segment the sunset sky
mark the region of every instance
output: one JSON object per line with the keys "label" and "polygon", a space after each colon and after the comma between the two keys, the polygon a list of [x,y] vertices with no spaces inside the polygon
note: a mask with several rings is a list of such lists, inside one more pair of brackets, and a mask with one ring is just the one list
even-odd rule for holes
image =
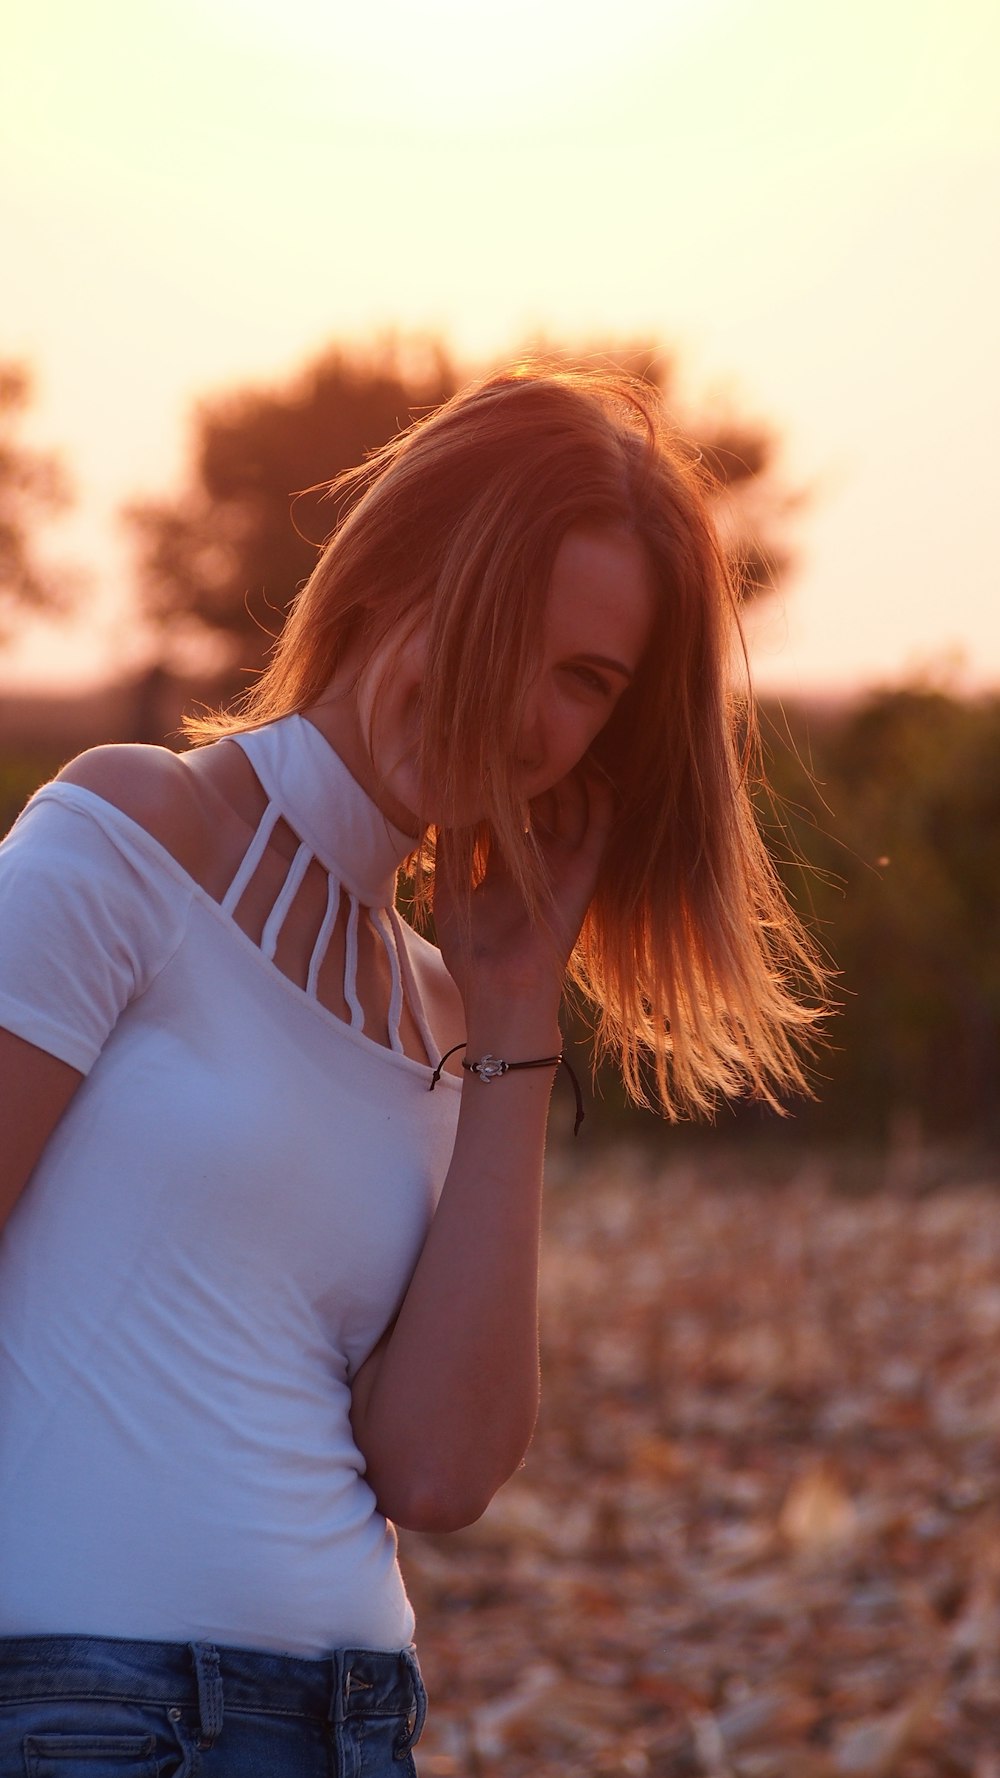
{"label": "sunset sky", "polygon": [[782,478],[812,491],[792,536],[798,565],[754,634],[757,680],[779,688],[842,688],[931,672],[963,685],[1000,683],[1000,593],[995,536],[1000,373],[1000,10],[993,0],[548,0],[385,0],[352,8],[327,0],[36,0],[7,16],[0,73],[0,357],[29,360],[39,389],[27,435],[62,452],[79,486],[78,513],[47,537],[48,552],[90,565],[94,579],[80,621],[61,632],[35,625],[0,655],[0,683],[87,682],[141,661],[146,642],[129,608],[128,558],[115,516],[122,501],[179,485],[194,399],[238,381],[280,379],[331,340],[367,339],[385,329],[439,331],[462,360],[496,360],[539,331],[559,342],[636,335],[677,354],[683,392],[693,405],[747,413],[776,429]]}

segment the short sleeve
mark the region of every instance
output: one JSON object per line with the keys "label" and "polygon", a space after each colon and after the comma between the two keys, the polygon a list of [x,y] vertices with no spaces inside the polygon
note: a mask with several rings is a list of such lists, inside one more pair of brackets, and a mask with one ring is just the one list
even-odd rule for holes
{"label": "short sleeve", "polygon": [[143,992],[176,949],[184,934],[193,885],[151,836],[101,798],[79,786],[55,783],[35,794],[0,847],[0,1025],[84,1073],[88,1073],[125,1006]]}

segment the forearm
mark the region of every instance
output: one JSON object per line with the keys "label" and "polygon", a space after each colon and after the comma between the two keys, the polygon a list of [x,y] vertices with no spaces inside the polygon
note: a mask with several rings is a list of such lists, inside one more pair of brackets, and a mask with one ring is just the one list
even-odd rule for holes
{"label": "forearm", "polygon": [[[466,1075],[453,1156],[433,1222],[390,1338],[355,1395],[354,1428],[372,1486],[386,1515],[416,1528],[452,1528],[475,1519],[520,1461],[532,1433],[538,1401],[537,1282],[544,1141],[553,1070],[514,1072],[488,1083]],[[560,1042],[554,1007],[496,1002],[471,1012],[466,1053],[473,1058],[488,1052],[515,1060],[558,1053]]]}

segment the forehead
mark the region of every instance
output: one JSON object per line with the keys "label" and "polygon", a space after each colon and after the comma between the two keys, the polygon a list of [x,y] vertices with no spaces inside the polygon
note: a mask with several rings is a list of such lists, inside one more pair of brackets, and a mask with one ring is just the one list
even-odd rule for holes
{"label": "forehead", "polygon": [[558,549],[547,595],[545,631],[547,645],[555,652],[612,654],[631,669],[637,665],[652,629],[654,606],[653,576],[646,552],[636,537],[623,531],[588,531],[576,529],[567,533]]}

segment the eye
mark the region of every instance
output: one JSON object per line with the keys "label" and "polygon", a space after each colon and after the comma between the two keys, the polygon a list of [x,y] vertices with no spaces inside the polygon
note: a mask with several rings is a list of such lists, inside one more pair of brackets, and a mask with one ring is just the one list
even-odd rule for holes
{"label": "eye", "polygon": [[614,689],[609,680],[594,669],[582,664],[570,666],[569,670],[576,681],[580,684],[590,693],[600,697],[609,698],[614,695]]}

